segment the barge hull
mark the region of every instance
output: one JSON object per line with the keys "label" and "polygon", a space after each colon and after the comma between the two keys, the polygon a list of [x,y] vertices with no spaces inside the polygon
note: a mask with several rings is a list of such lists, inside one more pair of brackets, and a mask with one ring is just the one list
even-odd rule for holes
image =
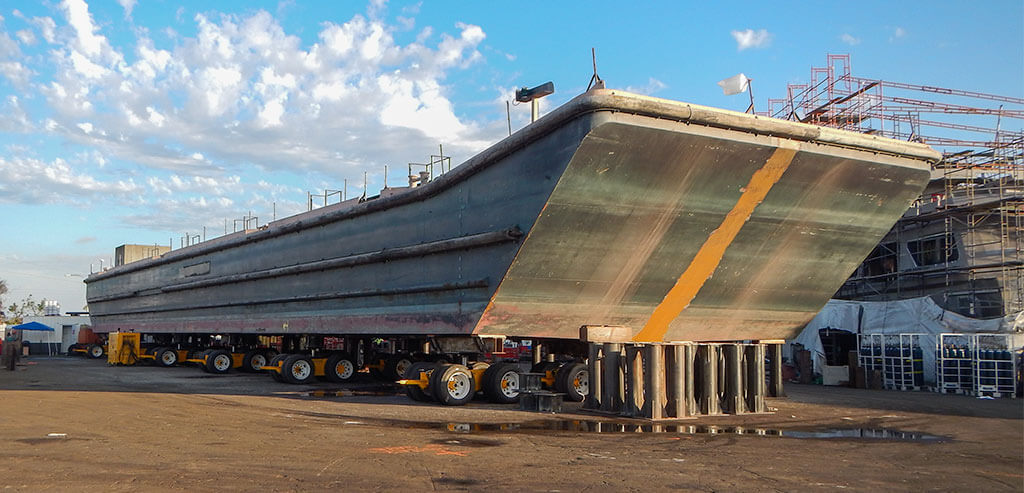
{"label": "barge hull", "polygon": [[637,341],[706,341],[782,339],[793,335],[817,312],[924,187],[937,154],[925,146],[604,90],[585,94],[425,186],[358,204],[330,206],[272,223],[263,229],[239,233],[91,276],[86,283],[95,330],[182,333],[437,335],[484,335],[577,339],[581,325],[627,326]]}

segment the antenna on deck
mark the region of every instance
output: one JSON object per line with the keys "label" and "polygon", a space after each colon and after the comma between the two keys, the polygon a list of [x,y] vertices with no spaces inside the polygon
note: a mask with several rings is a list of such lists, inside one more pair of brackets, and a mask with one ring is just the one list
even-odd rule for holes
{"label": "antenna on deck", "polygon": [[604,89],[605,85],[604,81],[600,77],[597,72],[596,63],[596,50],[592,46],[592,54],[593,74],[587,87],[587,91],[594,89]]}

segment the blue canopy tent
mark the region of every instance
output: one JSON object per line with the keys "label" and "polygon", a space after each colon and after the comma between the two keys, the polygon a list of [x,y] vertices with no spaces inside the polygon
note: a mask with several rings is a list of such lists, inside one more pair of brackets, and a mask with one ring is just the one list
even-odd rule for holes
{"label": "blue canopy tent", "polygon": [[[31,322],[21,324],[8,328],[13,330],[30,331],[55,332],[57,331],[53,328],[41,323],[33,321]],[[54,350],[51,343],[47,342],[46,345],[46,354],[53,355]]]}
{"label": "blue canopy tent", "polygon": [[10,327],[10,329],[17,330],[47,331],[51,332],[55,332],[55,329],[44,324],[37,322],[31,322],[25,323]]}

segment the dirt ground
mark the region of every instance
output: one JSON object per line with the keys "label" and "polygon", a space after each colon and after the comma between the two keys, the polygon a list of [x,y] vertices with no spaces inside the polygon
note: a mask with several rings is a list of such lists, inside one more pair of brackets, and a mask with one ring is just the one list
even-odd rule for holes
{"label": "dirt ground", "polygon": [[1024,406],[1020,399],[982,400],[962,396],[789,385],[785,399],[769,399],[773,414],[713,417],[648,426],[571,409],[560,415],[535,414],[477,401],[459,409],[416,403],[368,379],[344,385],[322,383],[300,387],[277,383],[262,375],[208,375],[194,368],[108,367],[103,361],[61,357],[34,357],[14,372],[0,370],[0,488],[13,491],[312,491],[316,490],[383,491],[755,491],[876,490],[1024,491]]}

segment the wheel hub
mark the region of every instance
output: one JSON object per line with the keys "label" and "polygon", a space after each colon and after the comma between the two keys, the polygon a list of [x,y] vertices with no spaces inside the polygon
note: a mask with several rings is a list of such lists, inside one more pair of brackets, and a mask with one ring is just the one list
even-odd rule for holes
{"label": "wheel hub", "polygon": [[293,376],[300,380],[304,380],[308,377],[310,373],[310,369],[309,364],[305,361],[299,361],[292,365],[291,371]]}

